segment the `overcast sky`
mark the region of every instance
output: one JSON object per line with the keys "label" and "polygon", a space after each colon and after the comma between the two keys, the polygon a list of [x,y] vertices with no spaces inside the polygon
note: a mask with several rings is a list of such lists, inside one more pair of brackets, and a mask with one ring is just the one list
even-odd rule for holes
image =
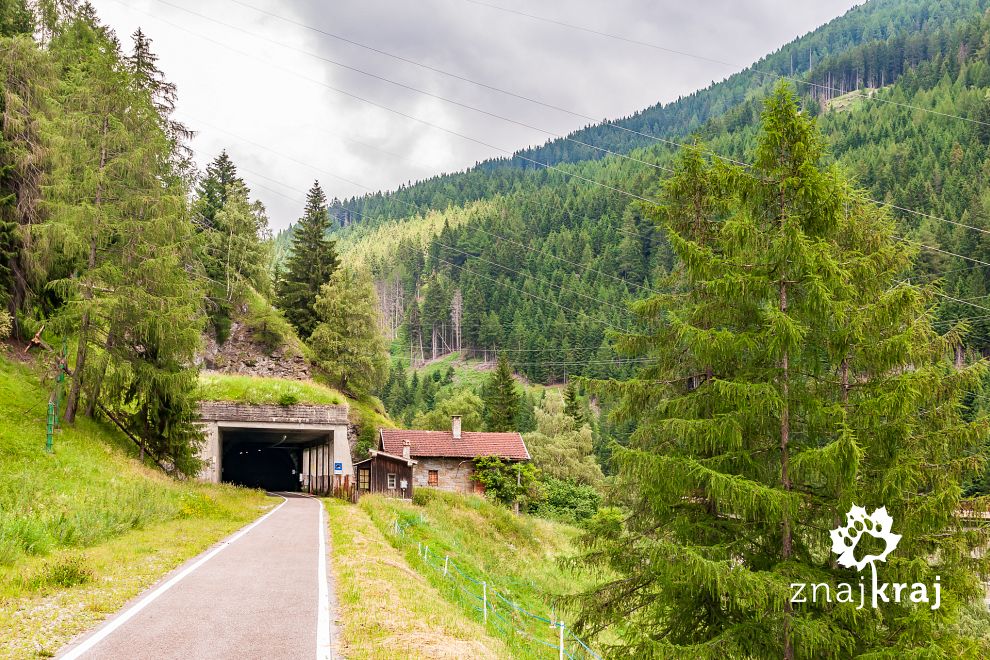
{"label": "overcast sky", "polygon": [[[332,87],[510,151],[580,127],[588,121],[418,67],[314,31],[306,25],[426,65],[592,117],[617,118],[661,101],[670,101],[733,73],[735,69],[694,58],[675,55],[491,8],[483,2],[744,66],[860,3],[852,0],[481,0],[92,0],[99,14],[129,48],[129,36],[139,25],[152,39],[161,67],[180,92],[177,116],[198,132],[191,145],[201,166],[226,148],[256,196],[267,205],[273,230],[282,229],[299,217],[307,188],[318,178],[331,199],[387,189],[442,172],[460,170],[486,158],[505,154],[334,91]],[[337,66],[327,59],[540,128],[526,128]]]}

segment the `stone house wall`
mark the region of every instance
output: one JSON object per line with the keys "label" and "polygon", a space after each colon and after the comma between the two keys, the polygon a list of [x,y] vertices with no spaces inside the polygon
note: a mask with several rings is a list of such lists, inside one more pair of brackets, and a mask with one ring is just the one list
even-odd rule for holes
{"label": "stone house wall", "polygon": [[436,488],[447,491],[465,493],[479,492],[479,485],[470,479],[473,472],[473,459],[429,457],[412,456],[417,462],[413,467],[413,483],[415,488],[430,487],[428,480],[430,470],[438,470],[438,483]]}

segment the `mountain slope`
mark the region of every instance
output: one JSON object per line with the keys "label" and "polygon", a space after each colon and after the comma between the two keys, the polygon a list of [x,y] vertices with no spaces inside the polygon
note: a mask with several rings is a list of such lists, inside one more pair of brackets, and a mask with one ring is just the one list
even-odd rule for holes
{"label": "mountain slope", "polygon": [[[353,225],[341,234],[345,259],[368,265],[389,294],[385,310],[397,314],[392,326],[404,324],[412,299],[417,299],[418,328],[400,327],[401,346],[418,354],[420,340],[431,358],[433,333],[439,334],[442,351],[452,347],[478,351],[497,347],[509,354],[517,369],[533,381],[554,382],[572,374],[621,377],[636,365],[621,361],[607,341],[607,331],[630,326],[627,304],[658,288],[673,264],[663,236],[643,213],[656,201],[660,182],[679,150],[666,144],[633,151],[634,161],[615,157],[562,165],[556,171],[520,172],[511,192],[488,195],[484,200],[446,211],[452,222],[430,221],[434,236],[425,240],[422,221],[391,220],[376,230],[390,241],[376,241],[371,226]],[[941,298],[939,327],[946,330],[954,319],[972,319],[968,343],[976,351],[990,348],[987,296],[990,286],[984,264],[990,263],[990,197],[984,193],[990,166],[990,18],[977,12],[951,29],[922,34],[934,53],[868,99],[848,95],[835,105],[804,96],[806,110],[816,115],[837,163],[856,177],[873,199],[891,204],[904,238],[919,243],[916,265],[906,276],[921,282],[940,279],[946,294],[965,303]],[[762,98],[756,94],[698,130],[710,153],[736,160],[750,159]],[[871,61],[892,61],[903,55],[904,44],[895,40],[871,46]],[[832,65],[833,76],[844,75],[851,64],[843,60]],[[511,170],[491,172],[499,187]],[[472,213],[470,223],[452,219]],[[464,175],[473,185],[479,171]],[[451,321],[456,309],[459,328]]]}

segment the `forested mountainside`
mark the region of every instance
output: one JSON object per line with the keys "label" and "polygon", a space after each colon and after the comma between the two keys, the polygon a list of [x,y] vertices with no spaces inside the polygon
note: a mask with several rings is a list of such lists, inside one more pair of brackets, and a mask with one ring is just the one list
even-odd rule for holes
{"label": "forested mountainside", "polygon": [[[628,303],[662,287],[673,262],[665,238],[642,213],[655,203],[658,187],[679,148],[661,142],[622,156],[561,165],[553,170],[476,169],[454,178],[420,183],[381,203],[442,194],[445,187],[478,186],[471,195],[482,200],[427,213],[432,202],[403,206],[406,219],[363,218],[336,232],[344,260],[368,265],[378,281],[388,330],[400,339],[401,353],[417,359],[460,348],[478,352],[500,347],[526,377],[543,382],[559,381],[565,375],[623,376],[637,365],[618,356],[607,341],[607,331],[629,327]],[[871,198],[891,204],[890,211],[899,221],[901,238],[920,244],[915,265],[903,276],[918,281],[940,281],[944,294],[965,302],[942,299],[937,311],[942,330],[958,319],[971,319],[967,346],[982,351],[990,344],[987,303],[985,235],[990,228],[990,198],[984,193],[990,140],[990,19],[976,3],[921,33],[861,45],[832,57],[831,80],[841,79],[843,70],[874,71],[865,62],[902,62],[907,42],[925,45],[926,58],[907,67],[894,83],[877,90],[823,99],[820,93],[798,85],[805,111],[817,116],[835,162],[857,180]],[[750,160],[765,86],[753,87],[746,99],[679,141],[702,140],[710,159]],[[859,81],[865,88],[875,72]],[[896,2],[875,3],[893,10]]]}
{"label": "forested mountainside", "polygon": [[[333,210],[340,223],[376,223],[384,219],[409,216],[411,205],[437,210],[540,183],[529,179],[522,170],[542,170],[544,166],[603,158],[608,151],[624,153],[654,144],[649,136],[665,138],[688,135],[752,97],[761,95],[778,76],[792,78],[805,94],[822,101],[854,89],[882,87],[893,83],[907,71],[938,56],[965,55],[973,45],[964,32],[967,25],[973,30],[975,20],[990,4],[987,0],[876,0],[867,2],[790,43],[738,73],[670,103],[651,106],[628,117],[602,123],[596,122],[561,139],[550,139],[545,145],[519,150],[514,157],[494,158],[464,172],[444,174],[395,190],[335,202]],[[658,50],[644,47],[644,56],[656,57],[668,67],[706,54],[700,51],[687,55],[666,51],[661,43]],[[713,79],[745,62],[711,63]]]}

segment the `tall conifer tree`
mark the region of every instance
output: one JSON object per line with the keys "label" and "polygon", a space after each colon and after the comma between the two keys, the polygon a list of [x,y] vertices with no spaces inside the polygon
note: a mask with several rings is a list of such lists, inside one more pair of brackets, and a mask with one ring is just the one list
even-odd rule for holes
{"label": "tall conifer tree", "polygon": [[[622,637],[624,654],[640,657],[843,657],[896,652],[960,657],[976,650],[951,624],[960,606],[981,594],[972,548],[986,542],[982,534],[967,532],[957,518],[963,476],[980,462],[975,458],[987,424],[967,424],[961,413],[961,394],[977,386],[985,366],[954,367],[950,358],[959,335],[940,336],[931,329],[931,293],[900,280],[910,261],[910,246],[895,239],[889,217],[846,183],[835,167],[825,167],[822,138],[784,85],[767,100],[752,169],[707,163],[700,148],[682,153],[677,171],[665,184],[665,206],[656,213],[680,261],[670,294],[652,296],[635,307],[649,331],[621,338],[624,352],[658,360],[628,383],[592,383],[598,391],[620,396],[619,418],[638,422],[627,447],[613,446],[612,460],[628,515],[600,517],[586,538],[588,564],[618,577],[584,596],[583,623],[592,630],[610,626]],[[858,583],[857,572],[836,566],[827,530],[838,526],[854,503],[872,510],[885,505],[902,540],[883,567],[886,581],[932,583],[941,575],[942,607],[938,611],[906,601],[859,609],[855,603],[791,603],[791,583]]]}
{"label": "tall conifer tree", "polygon": [[304,214],[292,231],[292,254],[288,257],[279,295],[279,304],[288,319],[296,328],[302,337],[309,338],[319,321],[314,305],[323,285],[329,281],[339,265],[335,242],[327,237],[330,225],[326,196],[318,181],[314,183],[308,193]]}
{"label": "tall conifer tree", "polygon": [[499,359],[495,370],[486,383],[483,398],[485,405],[485,422],[487,430],[497,432],[506,432],[515,430],[515,425],[519,414],[520,396],[517,390],[511,367],[506,357],[502,355]]}
{"label": "tall conifer tree", "polygon": [[370,274],[341,267],[321,290],[314,307],[320,321],[308,341],[320,365],[327,373],[335,385],[346,391],[359,395],[366,394],[380,387],[388,376],[388,352],[380,327],[380,315],[377,296]]}
{"label": "tall conifer tree", "polygon": [[197,199],[195,205],[198,229],[203,230],[215,228],[217,215],[225,205],[231,186],[237,183],[243,183],[242,179],[238,176],[236,166],[224,149],[207,167],[196,188]]}
{"label": "tall conifer tree", "polygon": [[61,86],[56,99],[62,109],[47,128],[51,142],[52,174],[45,193],[50,219],[38,228],[46,262],[68,261],[76,271],[70,276],[52,278],[50,284],[64,302],[51,327],[76,337],[74,371],[65,410],[65,420],[72,422],[84,393],[88,400],[87,413],[94,414],[98,402],[117,413],[155,452],[182,472],[197,470],[196,443],[201,436],[193,424],[196,372],[192,362],[200,341],[202,292],[188,274],[194,258],[190,249],[192,234],[185,181],[177,167],[179,147],[146,79],[150,69],[136,70],[131,59],[123,57],[113,33],[99,24],[90,5],[83,5],[74,19],[58,32],[50,47],[61,68]]}

